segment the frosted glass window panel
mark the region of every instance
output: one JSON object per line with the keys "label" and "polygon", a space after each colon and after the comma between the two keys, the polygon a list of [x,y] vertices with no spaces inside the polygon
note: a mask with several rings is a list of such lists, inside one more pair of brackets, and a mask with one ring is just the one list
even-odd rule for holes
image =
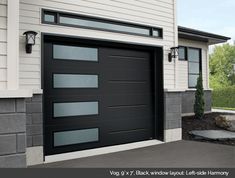
{"label": "frosted glass window panel", "polygon": [[71,145],[80,144],[84,143],[95,142],[99,141],[99,129],[97,128],[93,128],[95,129],[88,129],[72,131],[58,132],[54,133],[54,145],[55,147],[62,146]]}
{"label": "frosted glass window panel", "polygon": [[199,64],[200,60],[200,50],[198,49],[190,49],[189,47],[188,54],[188,60],[192,62],[198,62]]}
{"label": "frosted glass window panel", "polygon": [[62,117],[68,117],[79,116],[96,115],[98,114],[98,107],[99,103],[97,102],[75,102],[71,103],[54,103],[54,116],[55,118]]}
{"label": "frosted glass window panel", "polygon": [[54,80],[54,88],[98,88],[98,75],[84,75],[66,74],[54,74],[53,78]]}
{"label": "frosted glass window panel", "polygon": [[180,47],[179,50],[179,59],[182,60],[186,60],[186,48],[184,47]]}
{"label": "frosted glass window panel", "polygon": [[158,37],[160,36],[160,32],[158,30],[154,30],[153,32],[153,36]]}
{"label": "frosted glass window panel", "polygon": [[195,88],[197,84],[197,82],[199,75],[189,75],[189,87],[191,88]]}
{"label": "frosted glass window panel", "polygon": [[99,21],[88,20],[75,18],[70,17],[60,16],[60,23],[64,24],[80,26],[82,27],[95,28],[108,30],[120,32],[129,33],[134,33],[142,35],[150,35],[150,31],[148,28],[144,28],[121,25],[116,24],[112,23],[99,22]]}
{"label": "frosted glass window panel", "polygon": [[189,62],[189,73],[192,74],[199,74],[200,72],[200,67],[199,63]]}
{"label": "frosted glass window panel", "polygon": [[48,22],[55,23],[55,15],[49,14],[45,14],[44,19],[47,23]]}
{"label": "frosted glass window panel", "polygon": [[98,49],[94,48],[81,47],[73,46],[57,45],[53,45],[53,58],[56,59],[70,60],[87,61],[91,61],[95,62],[98,61]]}

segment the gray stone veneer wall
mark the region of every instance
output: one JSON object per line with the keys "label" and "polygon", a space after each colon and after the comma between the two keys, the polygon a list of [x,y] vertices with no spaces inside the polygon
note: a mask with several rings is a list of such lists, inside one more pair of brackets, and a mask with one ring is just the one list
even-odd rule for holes
{"label": "gray stone veneer wall", "polygon": [[27,120],[26,125],[27,143],[27,147],[30,147],[43,146],[43,123],[42,104],[42,95],[34,95],[32,98],[26,99],[26,116]]}
{"label": "gray stone veneer wall", "polygon": [[26,114],[25,99],[0,99],[0,168],[22,168],[26,167]]}
{"label": "gray stone veneer wall", "polygon": [[[194,107],[195,95],[195,91],[187,91],[182,93],[182,114],[189,114],[194,113]],[[210,112],[212,108],[212,91],[206,90],[205,92],[204,90],[205,106],[205,112]]]}
{"label": "gray stone veneer wall", "polygon": [[165,124],[165,130],[172,129],[182,128],[181,110],[182,97],[182,93],[180,92],[165,92],[165,121],[164,126]]}

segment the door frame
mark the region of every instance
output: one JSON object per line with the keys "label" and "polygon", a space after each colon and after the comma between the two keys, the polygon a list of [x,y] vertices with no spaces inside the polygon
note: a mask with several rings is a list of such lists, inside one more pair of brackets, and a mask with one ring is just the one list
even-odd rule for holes
{"label": "door frame", "polygon": [[[46,40],[61,41],[69,41],[74,40],[74,42],[78,41],[88,45],[90,44],[100,46],[106,46],[113,47],[117,48],[132,49],[146,50],[150,52],[152,57],[151,57],[154,61],[154,75],[153,79],[154,83],[154,124],[153,128],[154,132],[153,139],[164,141],[164,61],[163,46],[143,45],[125,42],[119,42],[112,40],[95,39],[85,38],[74,36],[55,34],[45,33],[41,33],[41,85],[42,91],[44,88],[44,74],[45,70],[44,63],[44,44]],[[43,145],[44,160],[45,158],[45,125],[44,98],[44,93],[42,97],[43,127]]]}

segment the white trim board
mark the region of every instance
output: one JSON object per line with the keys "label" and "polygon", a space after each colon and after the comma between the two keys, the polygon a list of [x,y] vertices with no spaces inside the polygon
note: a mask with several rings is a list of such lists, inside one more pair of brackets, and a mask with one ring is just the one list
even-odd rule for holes
{"label": "white trim board", "polygon": [[8,0],[7,3],[7,89],[10,90],[18,90],[19,88],[19,23],[19,0]]}
{"label": "white trim board", "polygon": [[33,96],[31,90],[27,90],[21,89],[23,90],[0,90],[0,99],[7,98],[31,98]]}
{"label": "white trim board", "polygon": [[152,140],[150,141],[137,142],[135,143],[127,144],[115,146],[106,147],[94,149],[87,150],[75,152],[68,153],[55,155],[50,156],[46,156],[45,159],[44,163],[51,163],[63,161],[76,159],[88,157],[101,155],[125,151],[141,148],[157,145],[159,145],[165,143],[157,140]]}
{"label": "white trim board", "polygon": [[226,115],[226,113],[231,114],[235,114],[235,111],[230,110],[216,109],[212,109],[212,113],[213,112],[225,113]]}

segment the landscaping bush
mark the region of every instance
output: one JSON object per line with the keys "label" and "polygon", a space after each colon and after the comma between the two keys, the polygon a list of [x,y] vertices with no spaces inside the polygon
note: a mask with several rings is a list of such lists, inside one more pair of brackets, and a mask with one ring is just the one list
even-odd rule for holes
{"label": "landscaping bush", "polygon": [[212,95],[212,102],[213,107],[217,107],[221,108],[219,107],[226,108],[235,108],[235,86],[229,86],[231,87],[222,88],[213,90]]}
{"label": "landscaping bush", "polygon": [[203,82],[202,75],[201,72],[199,77],[198,77],[196,89],[195,98],[194,109],[195,117],[198,119],[202,119],[204,115],[204,108],[205,106],[204,95]]}

